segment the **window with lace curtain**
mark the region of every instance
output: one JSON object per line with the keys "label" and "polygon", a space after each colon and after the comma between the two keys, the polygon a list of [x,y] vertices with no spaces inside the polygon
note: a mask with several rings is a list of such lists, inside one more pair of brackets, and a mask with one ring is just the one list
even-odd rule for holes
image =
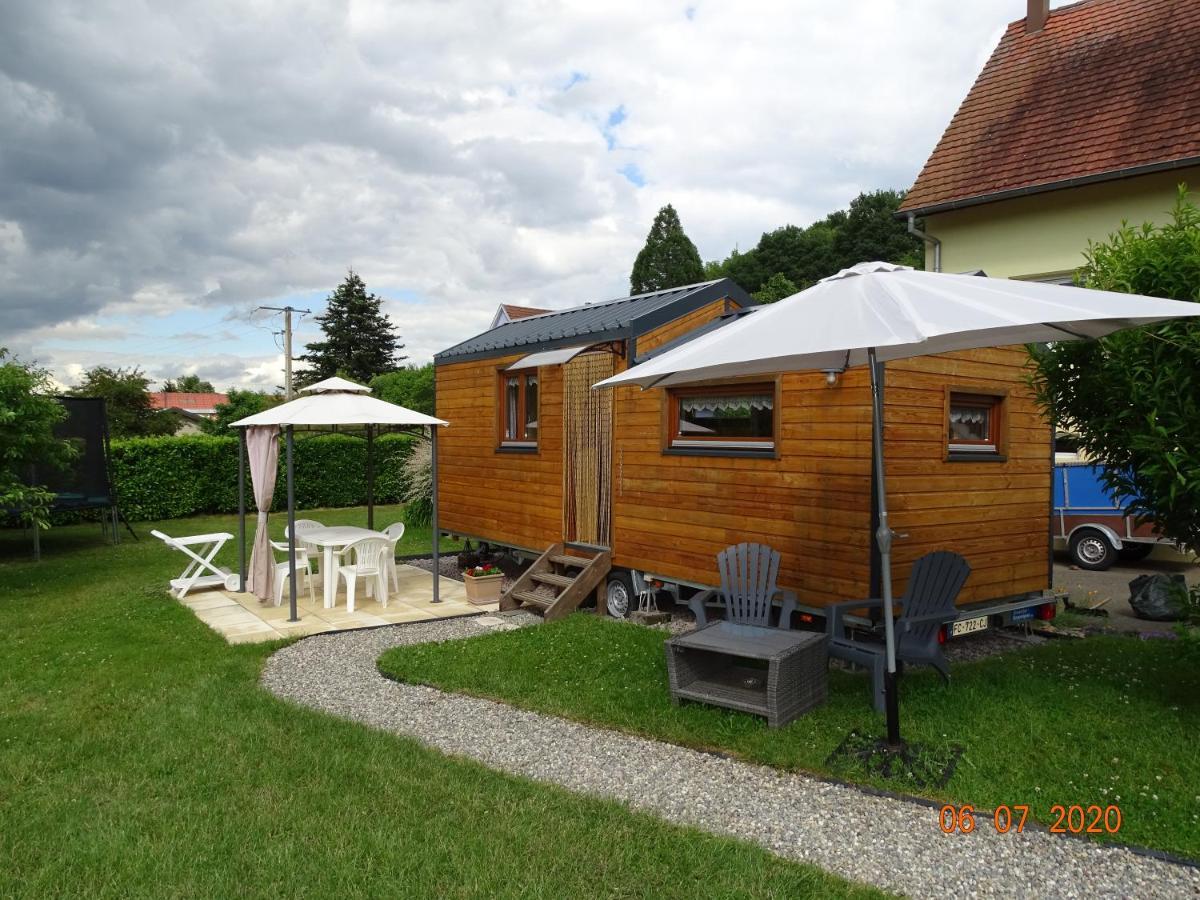
{"label": "window with lace curtain", "polygon": [[776,385],[769,383],[673,390],[669,394],[668,447],[674,449],[707,450],[738,450],[772,452],[775,444]]}
{"label": "window with lace curtain", "polygon": [[500,390],[499,429],[501,446],[530,449],[537,447],[539,416],[538,387],[538,369],[523,372],[500,372]]}
{"label": "window with lace curtain", "polygon": [[1003,396],[950,392],[948,402],[948,449],[951,454],[959,455],[974,454],[999,454],[1001,449],[1001,437]]}

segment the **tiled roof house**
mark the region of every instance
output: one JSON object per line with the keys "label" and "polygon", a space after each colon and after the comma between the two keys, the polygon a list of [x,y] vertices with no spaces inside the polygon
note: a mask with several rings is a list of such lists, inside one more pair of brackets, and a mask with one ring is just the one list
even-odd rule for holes
{"label": "tiled roof house", "polygon": [[1027,0],[1026,17],[1010,24],[903,201],[901,212],[923,220],[928,237],[927,267],[932,268],[937,247],[943,271],[985,270],[991,276],[1065,279],[1079,266],[1088,240],[1101,240],[1126,221],[1162,220],[1173,204],[1179,182],[1200,188],[1200,0],[1087,0],[1050,10],[1047,0]]}

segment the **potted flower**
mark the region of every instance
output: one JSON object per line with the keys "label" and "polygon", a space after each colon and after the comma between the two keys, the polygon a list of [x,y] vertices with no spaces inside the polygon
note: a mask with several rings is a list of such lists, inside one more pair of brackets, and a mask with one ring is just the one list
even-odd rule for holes
{"label": "potted flower", "polygon": [[489,563],[468,568],[463,572],[467,598],[471,603],[479,605],[498,602],[501,596],[504,577],[504,573],[496,566]]}

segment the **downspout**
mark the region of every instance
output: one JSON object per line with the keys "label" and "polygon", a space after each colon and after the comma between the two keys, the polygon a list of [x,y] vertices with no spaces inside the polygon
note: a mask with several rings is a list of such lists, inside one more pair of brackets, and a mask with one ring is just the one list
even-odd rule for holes
{"label": "downspout", "polygon": [[935,237],[917,228],[915,224],[915,213],[908,211],[907,218],[907,231],[922,241],[932,245],[933,251],[933,272],[942,272],[941,261],[941,241]]}

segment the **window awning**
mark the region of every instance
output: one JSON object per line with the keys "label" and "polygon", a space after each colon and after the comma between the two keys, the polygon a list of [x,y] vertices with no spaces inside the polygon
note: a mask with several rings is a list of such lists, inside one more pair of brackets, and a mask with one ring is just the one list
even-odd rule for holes
{"label": "window awning", "polygon": [[553,365],[564,364],[589,348],[591,344],[534,353],[523,357],[508,367],[504,371],[514,371]]}

